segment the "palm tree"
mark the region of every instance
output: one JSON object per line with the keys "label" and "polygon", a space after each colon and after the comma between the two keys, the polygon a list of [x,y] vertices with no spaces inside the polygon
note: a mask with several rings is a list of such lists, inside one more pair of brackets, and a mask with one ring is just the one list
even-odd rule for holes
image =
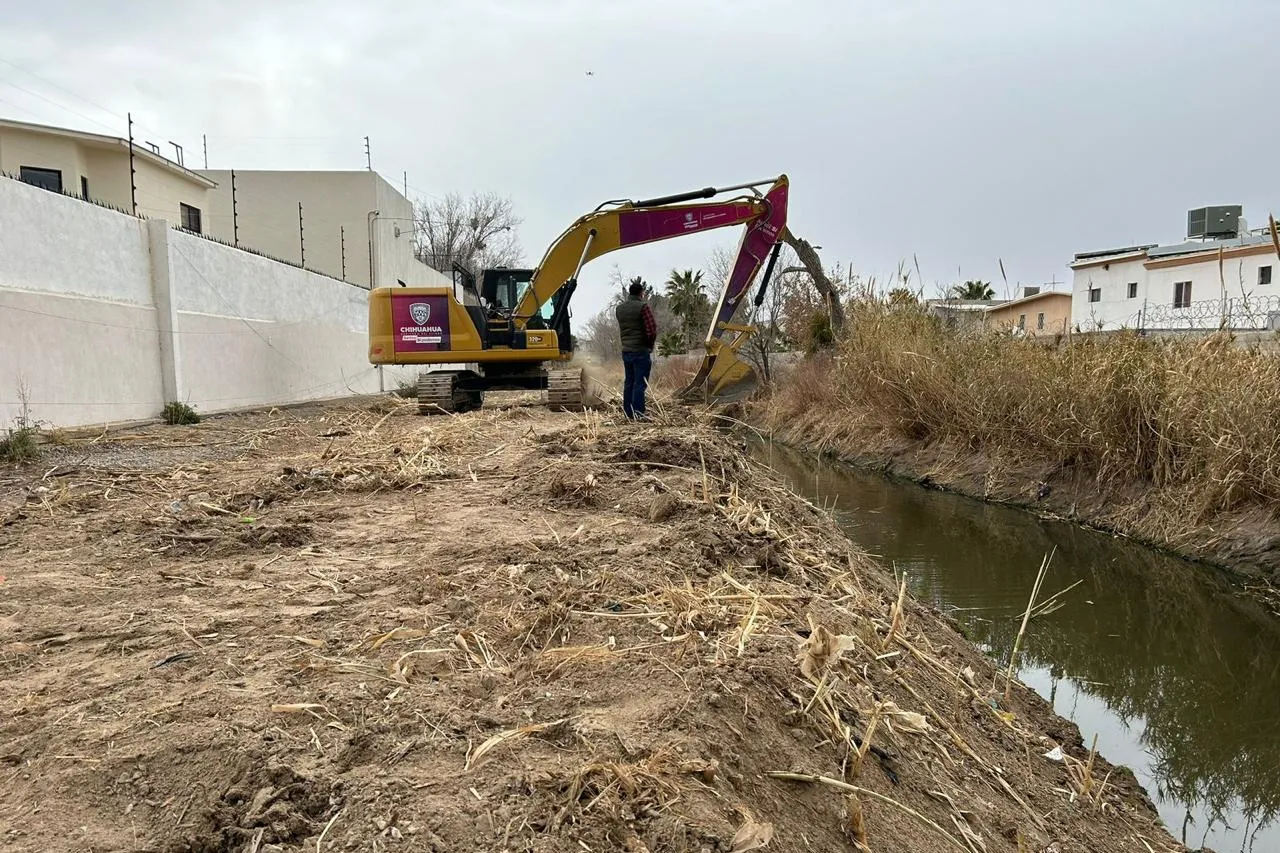
{"label": "palm tree", "polygon": [[888,292],[887,297],[889,304],[895,306],[914,306],[918,305],[918,300],[914,293],[909,289],[905,287],[895,287]]}
{"label": "palm tree", "polygon": [[949,290],[952,296],[959,299],[984,301],[994,299],[994,291],[988,282],[977,280],[971,280],[955,285]]}
{"label": "palm tree", "polygon": [[700,328],[709,321],[710,303],[702,282],[703,272],[690,269],[681,271],[673,269],[666,283],[666,294],[671,310],[682,320],[685,341],[700,340],[702,336]]}

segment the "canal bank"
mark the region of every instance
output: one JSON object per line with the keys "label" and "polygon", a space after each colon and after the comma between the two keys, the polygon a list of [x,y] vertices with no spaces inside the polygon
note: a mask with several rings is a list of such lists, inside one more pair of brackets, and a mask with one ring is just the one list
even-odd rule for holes
{"label": "canal bank", "polygon": [[1102,533],[1120,536],[1231,576],[1238,592],[1256,600],[1280,617],[1280,525],[1271,506],[1255,506],[1194,521],[1194,511],[1179,512],[1181,498],[1144,484],[1109,482],[1090,474],[1016,450],[997,447],[977,450],[947,439],[911,440],[886,429],[869,430],[850,421],[835,421],[828,412],[814,411],[797,417],[767,400],[747,418],[773,440],[822,459],[922,486],[1028,512],[1043,519],[1064,521]]}
{"label": "canal bank", "polygon": [[1280,449],[1275,426],[1280,420],[1280,359],[1264,349],[1237,347],[1229,332],[1172,341],[1128,334],[1075,336],[1055,346],[1000,334],[962,334],[913,307],[859,299],[849,317],[849,333],[836,346],[787,369],[774,383],[771,393],[751,406],[749,420],[787,442],[991,501],[1010,503],[1126,536],[1231,570],[1265,596],[1280,584]]}
{"label": "canal bank", "polygon": [[958,629],[1002,667],[1007,664],[1036,573],[1046,555],[1052,555],[1041,599],[1066,588],[1057,609],[1032,620],[1019,648],[1019,678],[1080,727],[1085,743],[1097,735],[1099,750],[1115,763],[1127,765],[1155,802],[1167,827],[1191,847],[1262,852],[1280,849],[1280,778],[1280,624],[1258,603],[1242,596],[1219,574],[1131,541],[954,493],[930,489],[769,443],[758,443],[752,453],[817,504],[826,506],[853,541],[905,576],[914,595],[948,615]]}

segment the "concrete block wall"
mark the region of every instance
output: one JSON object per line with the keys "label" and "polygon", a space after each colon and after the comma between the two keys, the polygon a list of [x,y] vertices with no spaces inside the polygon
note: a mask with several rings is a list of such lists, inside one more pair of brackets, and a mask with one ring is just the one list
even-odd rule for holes
{"label": "concrete block wall", "polygon": [[0,428],[11,425],[27,406],[31,418],[59,427],[96,425],[158,416],[167,400],[180,400],[206,413],[258,405],[281,404],[395,388],[406,369],[381,373],[367,362],[365,289],[179,231],[160,220],[146,221],[0,177]]}

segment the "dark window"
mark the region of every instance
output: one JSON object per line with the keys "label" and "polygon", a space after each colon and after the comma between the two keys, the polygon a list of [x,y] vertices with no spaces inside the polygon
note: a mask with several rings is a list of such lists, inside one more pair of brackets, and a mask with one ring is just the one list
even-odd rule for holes
{"label": "dark window", "polygon": [[1266,285],[1272,283],[1272,267],[1269,265],[1265,266],[1260,266],[1258,274],[1258,285]]}
{"label": "dark window", "polygon": [[1184,308],[1189,307],[1191,300],[1191,290],[1192,282],[1188,281],[1175,282],[1174,300],[1173,307],[1178,308]]}
{"label": "dark window", "polygon": [[202,233],[201,226],[201,211],[197,208],[188,205],[184,203],[180,205],[182,221],[182,227],[187,230],[197,233]]}
{"label": "dark window", "polygon": [[1037,314],[1037,330],[1043,330],[1044,328],[1045,314],[1042,312]]}
{"label": "dark window", "polygon": [[81,176],[80,182],[81,188],[81,197],[87,201],[89,198],[89,186],[87,177]]}
{"label": "dark window", "polygon": [[1099,302],[1101,297],[1101,288],[1090,287],[1088,293],[1088,301],[1092,303]]}
{"label": "dark window", "polygon": [[1128,285],[1128,289],[1127,294],[1130,299],[1136,298],[1138,289],[1138,282],[1129,282]]}
{"label": "dark window", "polygon": [[20,166],[20,172],[19,176],[21,181],[49,190],[57,192],[62,192],[62,172],[58,170],[24,166]]}
{"label": "dark window", "polygon": [[1018,318],[1017,327],[1021,330],[1025,329],[1026,314],[1020,314]]}

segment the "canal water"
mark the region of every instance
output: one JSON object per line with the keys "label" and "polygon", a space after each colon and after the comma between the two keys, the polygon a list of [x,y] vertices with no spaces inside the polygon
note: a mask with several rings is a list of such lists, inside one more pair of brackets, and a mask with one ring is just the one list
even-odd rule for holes
{"label": "canal water", "polygon": [[1031,622],[1020,653],[1020,679],[1050,701],[1058,713],[1077,722],[1087,745],[1097,734],[1099,750],[1110,762],[1129,766],[1155,802],[1169,831],[1191,848],[1264,853],[1280,849],[1280,620],[1236,593],[1216,571],[1129,542],[1070,524],[1042,520],[1022,510],[992,505],[805,456],[774,444],[760,443],[752,453],[815,503],[833,510],[849,537],[906,576],[915,595],[952,614],[974,643],[1006,666],[1036,574],[1046,554],[1054,553],[1040,598],[1082,581],[1062,598],[1063,607]]}

